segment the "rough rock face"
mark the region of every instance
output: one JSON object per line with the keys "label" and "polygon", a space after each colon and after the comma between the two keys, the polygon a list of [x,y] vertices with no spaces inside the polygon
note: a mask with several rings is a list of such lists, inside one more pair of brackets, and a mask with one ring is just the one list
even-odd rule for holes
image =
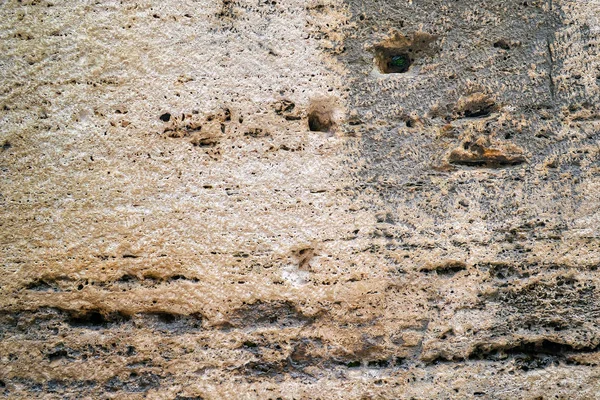
{"label": "rough rock face", "polygon": [[97,1],[6,0],[0,4],[0,169],[1,238],[0,315],[0,395],[7,398],[224,399],[600,399],[600,143],[600,4],[596,1],[283,0]]}

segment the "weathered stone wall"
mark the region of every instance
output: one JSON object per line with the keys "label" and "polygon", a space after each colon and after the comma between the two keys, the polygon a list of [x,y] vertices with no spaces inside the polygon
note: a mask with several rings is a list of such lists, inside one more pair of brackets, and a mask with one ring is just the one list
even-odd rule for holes
{"label": "weathered stone wall", "polygon": [[223,399],[595,399],[600,391],[600,290],[597,270],[600,263],[600,57],[600,2],[592,1],[285,0],[96,1],[7,0],[0,3],[0,184],[2,273],[0,277],[0,394],[8,398]]}

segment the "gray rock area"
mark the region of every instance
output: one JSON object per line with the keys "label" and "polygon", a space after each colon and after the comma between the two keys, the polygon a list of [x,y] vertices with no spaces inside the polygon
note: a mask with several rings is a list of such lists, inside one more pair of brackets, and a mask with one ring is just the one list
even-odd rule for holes
{"label": "gray rock area", "polygon": [[162,1],[4,0],[0,6],[0,395],[9,399],[323,399],[600,399],[600,2],[596,0],[469,1],[407,0],[202,0]]}

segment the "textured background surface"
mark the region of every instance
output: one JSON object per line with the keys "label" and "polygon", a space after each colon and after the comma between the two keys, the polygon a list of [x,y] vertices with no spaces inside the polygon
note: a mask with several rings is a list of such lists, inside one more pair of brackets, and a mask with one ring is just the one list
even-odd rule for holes
{"label": "textured background surface", "polygon": [[[279,1],[29,1],[0,1],[0,257],[0,395],[10,398],[301,399],[481,398],[498,399],[594,399],[600,391],[600,291],[597,268],[600,264],[599,29],[600,4],[596,1]],[[407,54],[412,64],[405,73],[384,74],[385,55]]]}

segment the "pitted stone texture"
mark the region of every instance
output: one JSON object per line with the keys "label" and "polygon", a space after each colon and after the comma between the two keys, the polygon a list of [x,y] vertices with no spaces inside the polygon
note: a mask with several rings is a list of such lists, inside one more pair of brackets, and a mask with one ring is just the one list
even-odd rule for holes
{"label": "pitted stone texture", "polygon": [[[555,398],[588,399],[597,397],[600,332],[598,321],[599,210],[597,24],[600,5],[590,1],[360,1],[190,1],[95,2],[4,1],[0,7],[3,79],[0,83],[0,180],[2,274],[0,278],[0,393],[8,398],[303,399]],[[381,73],[382,60],[408,53],[409,68]]]}

